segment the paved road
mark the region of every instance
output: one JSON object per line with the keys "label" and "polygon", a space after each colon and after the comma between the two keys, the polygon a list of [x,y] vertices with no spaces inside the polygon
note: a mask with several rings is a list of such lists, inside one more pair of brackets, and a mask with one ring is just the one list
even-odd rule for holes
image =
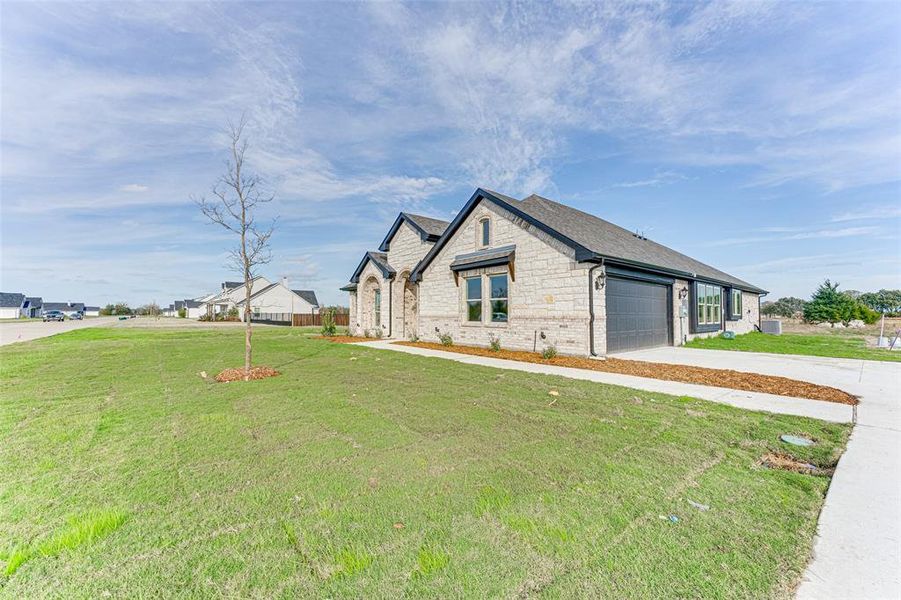
{"label": "paved road", "polygon": [[22,321],[12,321],[0,323],[0,345],[3,345],[46,337],[65,332],[88,327],[107,326],[117,322],[117,317],[99,317],[80,320],[69,320],[62,322]]}
{"label": "paved road", "polygon": [[844,598],[901,598],[901,363],[677,348],[661,348],[624,354],[623,358],[714,367],[727,366],[732,369],[785,376],[840,388],[860,397],[855,428],[831,483],[818,524],[813,556],[796,595],[805,599]]}

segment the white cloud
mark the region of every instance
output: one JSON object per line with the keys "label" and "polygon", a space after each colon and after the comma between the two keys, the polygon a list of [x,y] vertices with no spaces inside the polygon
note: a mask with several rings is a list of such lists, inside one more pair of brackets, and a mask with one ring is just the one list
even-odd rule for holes
{"label": "white cloud", "polygon": [[901,216],[901,206],[895,205],[877,207],[865,208],[858,210],[839,214],[832,217],[832,222],[845,222],[859,220],[875,220],[896,218]]}
{"label": "white cloud", "polygon": [[128,193],[141,193],[146,192],[150,189],[148,186],[134,183],[130,184],[124,185],[119,188],[120,191]]}
{"label": "white cloud", "polygon": [[866,227],[852,227],[836,229],[826,229],[804,230],[779,236],[747,236],[726,238],[712,241],[703,245],[710,246],[726,246],[780,242],[819,239],[828,239],[858,237],[878,234],[879,227],[868,226]]}

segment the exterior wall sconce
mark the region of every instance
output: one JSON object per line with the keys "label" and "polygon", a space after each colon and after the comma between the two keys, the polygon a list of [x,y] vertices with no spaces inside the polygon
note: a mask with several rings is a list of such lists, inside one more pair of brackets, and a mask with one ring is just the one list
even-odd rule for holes
{"label": "exterior wall sconce", "polygon": [[683,286],[680,290],[678,296],[680,300],[684,300],[687,298],[688,294],[688,288]]}
{"label": "exterior wall sconce", "polygon": [[605,268],[601,267],[600,271],[596,277],[594,282],[595,290],[600,290],[604,288],[606,283],[606,279],[607,277]]}

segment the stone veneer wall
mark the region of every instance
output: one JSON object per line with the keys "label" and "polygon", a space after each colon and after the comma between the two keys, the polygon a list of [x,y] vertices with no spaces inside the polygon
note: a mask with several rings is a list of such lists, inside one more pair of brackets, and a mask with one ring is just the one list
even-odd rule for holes
{"label": "stone veneer wall", "polygon": [[369,280],[374,279],[381,291],[382,296],[381,303],[381,322],[383,335],[387,335],[389,291],[388,281],[383,278],[380,270],[370,261],[361,272],[356,293],[352,295],[352,305],[350,314],[349,329],[351,335],[364,335],[366,330],[371,330],[375,329],[373,314],[371,314],[372,300],[368,295],[374,292]]}
{"label": "stone veneer wall", "polygon": [[[389,243],[388,263],[396,272],[395,279],[391,282],[392,288],[392,322],[391,335],[395,338],[409,339],[413,332],[404,330],[411,328],[409,323],[405,329],[404,316],[404,290],[405,282],[412,270],[431,248],[433,244],[423,241],[418,233],[404,221]],[[383,302],[387,302],[387,292],[383,292]]]}
{"label": "stone veneer wall", "polygon": [[[452,336],[456,344],[488,346],[492,335],[498,336],[502,348],[540,351],[548,345],[554,345],[560,354],[588,355],[589,351],[588,264],[576,264],[572,250],[490,201],[483,200],[467,218],[460,228],[425,271],[419,286],[419,335],[423,340],[438,341],[437,329]],[[476,229],[479,219],[485,216],[491,217],[491,248],[515,244],[514,278],[508,280],[509,321],[502,324],[470,324],[465,321],[463,277],[475,274],[507,272],[506,266],[462,272],[458,283],[449,267],[455,256],[478,250]],[[605,336],[603,310],[599,310],[595,329],[600,346],[598,353],[603,353]],[[539,338],[542,331],[547,339]]]}

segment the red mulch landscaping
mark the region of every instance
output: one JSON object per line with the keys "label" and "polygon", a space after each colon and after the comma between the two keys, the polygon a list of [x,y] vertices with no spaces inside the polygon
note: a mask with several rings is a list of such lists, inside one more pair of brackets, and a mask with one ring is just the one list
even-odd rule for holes
{"label": "red mulch landscaping", "polygon": [[325,339],[333,342],[340,343],[349,343],[368,342],[378,341],[378,338],[370,338],[358,336],[317,336],[317,339]]}
{"label": "red mulch landscaping", "polygon": [[[243,368],[234,368],[225,370],[216,375],[215,380],[218,382],[224,382],[241,381],[245,380],[245,372]],[[256,380],[281,375],[278,371],[269,367],[262,366],[258,367],[252,367],[249,374],[249,380]]]}
{"label": "red mulch landscaping", "polygon": [[501,350],[496,352],[486,348],[467,346],[447,346],[431,342],[394,342],[403,345],[473,355],[541,364],[578,368],[650,378],[766,393],[783,396],[797,397],[853,405],[858,403],[858,398],[839,389],[783,377],[743,372],[725,369],[714,369],[701,367],[610,358],[599,360],[580,357],[560,356],[546,360],[538,353],[521,351]]}

